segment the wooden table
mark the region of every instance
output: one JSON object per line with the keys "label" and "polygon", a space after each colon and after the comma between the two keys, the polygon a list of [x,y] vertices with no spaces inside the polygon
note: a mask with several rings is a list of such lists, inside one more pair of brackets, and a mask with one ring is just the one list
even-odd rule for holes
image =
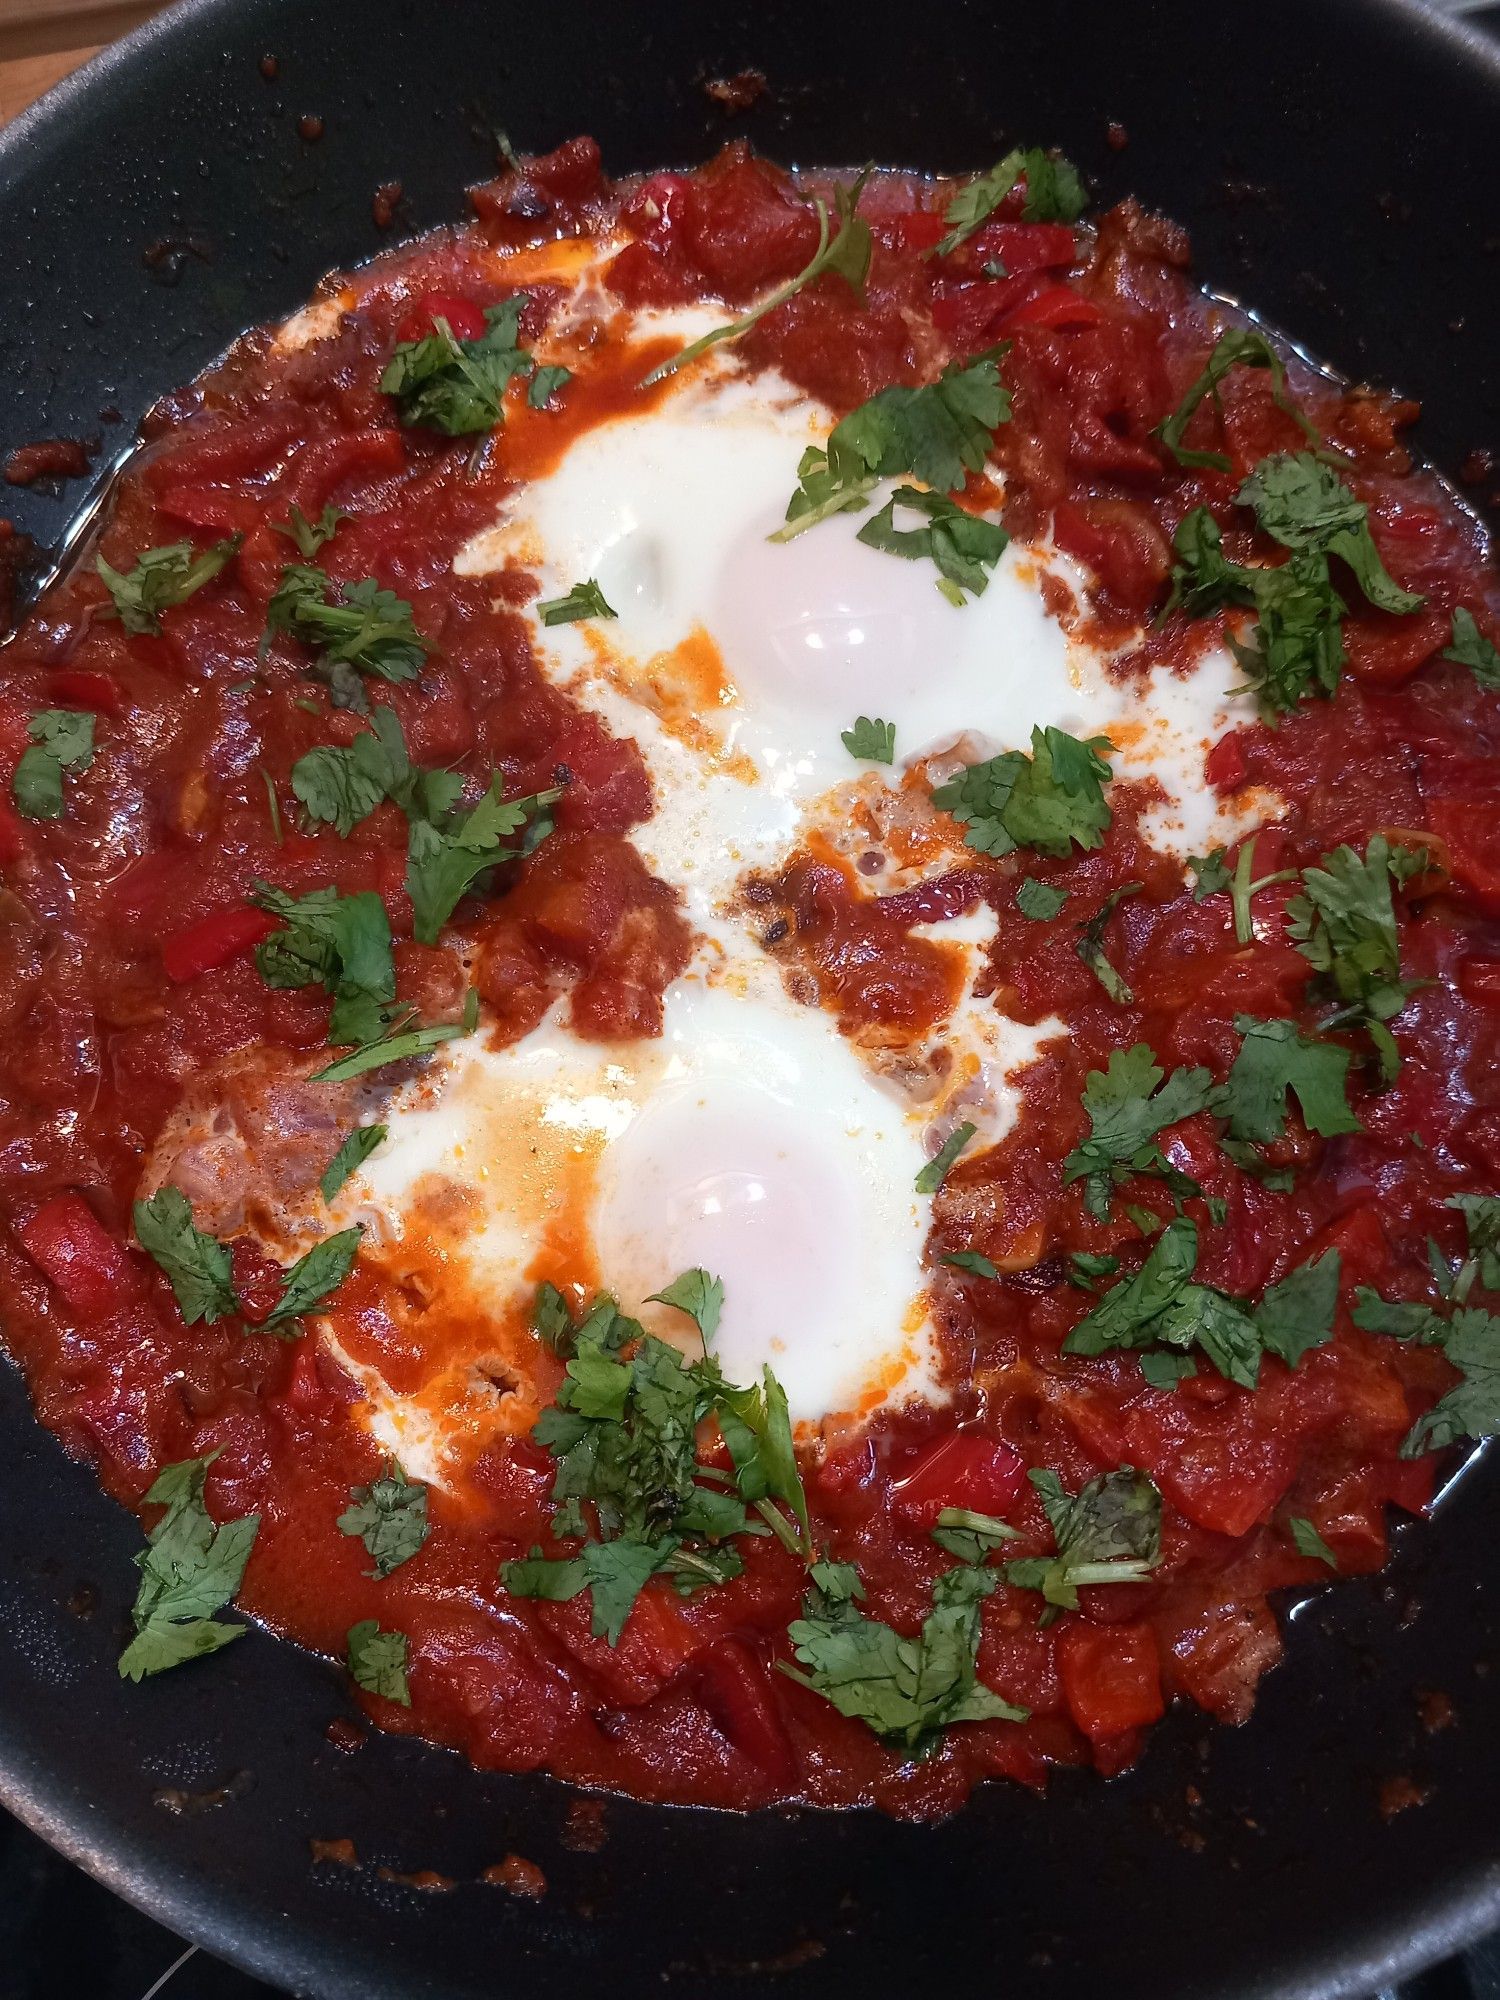
{"label": "wooden table", "polygon": [[115,0],[115,4],[80,5],[78,0],[0,0],[0,125],[5,123],[99,48],[124,33],[158,9],[147,0]]}

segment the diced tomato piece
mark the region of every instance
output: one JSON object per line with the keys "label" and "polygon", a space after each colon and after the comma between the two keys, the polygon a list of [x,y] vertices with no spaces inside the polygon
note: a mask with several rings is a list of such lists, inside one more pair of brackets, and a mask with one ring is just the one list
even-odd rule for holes
{"label": "diced tomato piece", "polygon": [[284,1277],[281,1267],[266,1254],[254,1238],[246,1236],[235,1239],[230,1246],[232,1283],[245,1319],[254,1324],[263,1323],[280,1301],[284,1288]]}
{"label": "diced tomato piece", "polygon": [[0,794],[0,865],[8,864],[20,858],[26,847],[24,823],[7,798]]}
{"label": "diced tomato piece", "polygon": [[1068,285],[1050,285],[1013,309],[1001,323],[1005,327],[1036,326],[1051,330],[1098,325],[1106,317],[1098,306]]}
{"label": "diced tomato piece", "polygon": [[880,217],[877,227],[880,233],[891,241],[893,247],[918,253],[934,248],[950,228],[943,215],[937,211],[913,211],[907,213]]}
{"label": "diced tomato piece", "polygon": [[88,1319],[103,1317],[134,1297],[139,1289],[136,1270],[125,1248],[108,1232],[80,1193],[69,1191],[52,1197],[15,1230],[24,1250],[74,1311]]}
{"label": "diced tomato piece", "polygon": [[1437,1458],[1429,1454],[1421,1458],[1410,1460],[1391,1460],[1375,1468],[1375,1482],[1382,1496],[1390,1503],[1412,1514],[1421,1513],[1430,1505],[1435,1491]]}
{"label": "diced tomato piece", "polygon": [[1245,781],[1248,774],[1248,763],[1242,738],[1239,732],[1231,732],[1220,739],[1209,752],[1205,760],[1204,773],[1206,782],[1215,790],[1230,791],[1238,789]]}
{"label": "diced tomato piece", "polygon": [[1342,630],[1347,652],[1347,671],[1354,678],[1368,685],[1395,686],[1409,679],[1448,642],[1452,625],[1448,615],[1429,610],[1412,614],[1396,615],[1372,611],[1359,612],[1344,621]]}
{"label": "diced tomato piece", "polygon": [[698,1658],[700,1697],[715,1723],[733,1745],[769,1775],[780,1780],[790,1779],[794,1766],[792,1749],[777,1706],[772,1678],[757,1656],[739,1641],[730,1637],[704,1650]]}
{"label": "diced tomato piece", "polygon": [[1464,997],[1481,1005],[1493,1008],[1500,1007],[1500,960],[1464,960],[1459,971],[1459,985]]}
{"label": "diced tomato piece", "polygon": [[1144,1466],[1176,1508],[1200,1526],[1221,1534],[1239,1536],[1267,1517],[1291,1483],[1296,1464],[1289,1443],[1259,1422],[1243,1399],[1219,1409],[1193,1408],[1180,1397],[1131,1411],[1127,1424],[1132,1460]]}
{"label": "diced tomato piece", "polygon": [[1132,500],[1107,500],[1059,501],[1054,511],[1054,538],[1060,548],[1090,566],[1109,595],[1125,609],[1144,613],[1162,593],[1172,565],[1172,549],[1149,513]]}
{"label": "diced tomato piece", "polygon": [[305,1417],[326,1413],[336,1399],[322,1378],[319,1365],[319,1350],[315,1340],[303,1339],[295,1347],[285,1383],[275,1402],[285,1410]]}
{"label": "diced tomato piece", "polygon": [[992,342],[1006,317],[1046,282],[1029,272],[1005,279],[941,285],[932,303],[933,322],[957,352],[968,353]]}
{"label": "diced tomato piece", "polygon": [[1464,790],[1460,782],[1450,795],[1442,791],[1428,799],[1428,815],[1432,829],[1446,842],[1451,858],[1454,882],[1462,885],[1488,914],[1500,916],[1500,800],[1489,787],[1481,797]]}
{"label": "diced tomato piece", "polygon": [[439,320],[445,321],[454,338],[460,340],[478,339],[486,332],[487,323],[483,309],[472,301],[455,294],[434,291],[419,295],[412,300],[397,330],[398,341],[411,341],[423,339],[434,331]]}
{"label": "diced tomato piece", "polygon": [[279,921],[267,913],[248,906],[240,905],[219,910],[165,939],[162,949],[163,964],[169,978],[179,983],[224,964],[265,939],[279,927]]}
{"label": "diced tomato piece", "polygon": [[1156,1721],[1164,1713],[1159,1651],[1153,1630],[1143,1623],[1095,1626],[1078,1619],[1063,1627],[1058,1639],[1058,1660],[1067,1707],[1076,1725],[1093,1741],[1103,1741]]}
{"label": "diced tomato piece", "polygon": [[894,1484],[893,1503],[904,1516],[929,1527],[944,1508],[956,1507],[999,1516],[1013,1505],[1025,1481],[1025,1461],[1008,1445],[973,1431],[956,1430],[926,1449],[908,1473]]}
{"label": "diced tomato piece", "polygon": [[962,248],[974,266],[981,267],[987,262],[998,262],[1011,278],[1047,269],[1066,268],[1075,261],[1076,241],[1073,230],[1065,225],[993,220],[983,226]]}
{"label": "diced tomato piece", "polygon": [[117,680],[109,673],[76,669],[61,669],[53,674],[49,690],[58,702],[117,717],[124,712],[124,696]]}
{"label": "diced tomato piece", "polygon": [[215,486],[179,484],[164,489],[158,504],[163,512],[198,529],[221,535],[250,532],[260,520],[264,502],[258,497]]}

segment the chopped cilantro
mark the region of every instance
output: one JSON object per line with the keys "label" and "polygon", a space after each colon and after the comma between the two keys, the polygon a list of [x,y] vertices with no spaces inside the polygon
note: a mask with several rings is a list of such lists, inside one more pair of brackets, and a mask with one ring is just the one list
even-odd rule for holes
{"label": "chopped cilantro", "polygon": [[240,1637],[247,1628],[219,1622],[211,1615],[231,1602],[239,1588],[261,1517],[252,1515],[216,1526],[204,1505],[205,1480],[216,1452],[163,1467],[145,1496],[145,1504],[166,1509],[147,1537],[148,1546],[136,1559],[142,1576],[132,1614],[135,1635],[118,1659],[119,1675],[133,1682],[220,1649]]}
{"label": "chopped cilantro", "polygon": [[966,1121],[956,1127],[939,1149],[918,1172],[914,1185],[917,1192],[923,1194],[935,1194],[943,1185],[950,1170],[975,1134],[977,1127],[972,1122]]}
{"label": "chopped cilantro", "polygon": [[650,1301],[666,1304],[693,1318],[706,1350],[712,1346],[724,1302],[724,1288],[722,1282],[702,1268],[694,1268],[684,1272],[660,1292],[649,1296]]}
{"label": "chopped cilantro", "polygon": [[1500,1292],[1500,1197],[1472,1194],[1459,1194],[1448,1198],[1444,1206],[1464,1214],[1468,1252],[1461,1268],[1445,1290],[1459,1305],[1465,1302],[1476,1280],[1485,1291]]}
{"label": "chopped cilantro", "polygon": [[341,523],[353,516],[331,504],[325,504],[317,521],[309,521],[300,506],[293,502],[288,523],[271,523],[273,531],[292,540],[304,562],[310,563],[325,544],[333,539]]}
{"label": "chopped cilantro", "polygon": [[1292,1019],[1262,1021],[1242,1014],[1233,1023],[1242,1041],[1224,1084],[1212,1096],[1211,1109],[1229,1121],[1229,1136],[1242,1142],[1267,1143],[1285,1136],[1288,1092],[1295,1095],[1307,1129],[1327,1138],[1364,1129],[1346,1102],[1349,1051],[1332,1042],[1304,1036]]}
{"label": "chopped cilantro", "polygon": [[310,1311],[343,1282],[356,1260],[363,1233],[362,1226],[356,1226],[320,1240],[285,1272],[283,1293],[271,1312],[260,1324],[260,1331],[274,1332]]}
{"label": "chopped cilantro", "polygon": [[1058,916],[1068,899],[1068,891],[1042,882],[1028,876],[1019,885],[1016,892],[1016,906],[1021,915],[1032,921],[1048,921]]}
{"label": "chopped cilantro", "polygon": [[541,410],[547,408],[553,399],[572,378],[572,371],[564,365],[544,365],[536,367],[528,386],[527,403],[532,410]]}
{"label": "chopped cilantro", "polygon": [[112,606],[102,615],[118,617],[128,634],[160,636],[162,611],[183,603],[222,571],[238,551],[244,536],[235,535],[199,551],[188,541],[142,551],[130,572],[119,573],[100,556],[95,567],[109,590]]}
{"label": "chopped cilantro", "polygon": [[1319,1560],[1336,1573],[1339,1567],[1337,1558],[1309,1519],[1295,1516],[1289,1518],[1288,1525],[1292,1539],[1299,1553],[1306,1557]]}
{"label": "chopped cilantro", "polygon": [[343,1535],[360,1538],[375,1565],[368,1575],[384,1579],[421,1549],[428,1535],[428,1488],[420,1482],[409,1481],[394,1460],[388,1472],[367,1484],[352,1487],[349,1506],[336,1520]]}
{"label": "chopped cilantro", "polygon": [[378,1068],[427,1054],[445,1042],[473,1033],[478,1017],[478,997],[476,989],[469,988],[460,1022],[412,1026],[413,1011],[398,1012],[384,1031],[311,1076],[308,1080],[328,1082],[345,1081]]}
{"label": "chopped cilantro", "polygon": [[1500,1319],[1478,1308],[1460,1307],[1446,1324],[1441,1343],[1445,1357],[1464,1378],[1415,1423],[1400,1448],[1402,1458],[1413,1458],[1467,1438],[1480,1439],[1500,1433]]}
{"label": "chopped cilantro", "polygon": [[362,673],[394,684],[418,678],[431,645],[414,627],[412,606],[369,578],[354,583],[334,585],[323,569],[301,563],[284,567],[279,585],[268,603],[264,647],[273,633],[284,632],[321,651],[317,674],[328,681],[334,705],[364,712],[369,706],[358,677]]}
{"label": "chopped cilantro", "polygon": [[399,401],[402,425],[428,427],[453,437],[489,431],[503,422],[503,391],[513,378],[530,376],[535,365],[531,354],[519,345],[519,320],[528,295],[519,292],[503,302],[485,309],[486,331],[474,339],[456,339],[446,321],[439,319],[428,336],[398,344],[381,376],[378,389]]}
{"label": "chopped cilantro", "polygon": [[1002,1519],[968,1509],[948,1507],[940,1511],[932,1531],[932,1539],[947,1552],[968,1563],[978,1564],[1006,1542],[1020,1538],[1020,1531]]}
{"label": "chopped cilantro", "polygon": [[188,1199],[176,1186],[165,1185],[147,1200],[136,1201],[133,1211],[135,1233],[140,1244],[168,1276],[185,1324],[212,1323],[240,1310],[232,1283],[229,1251],[215,1238],[196,1228]]}
{"label": "chopped cilantro", "polygon": [[1068,1155],[1063,1167],[1064,1184],[1084,1178],[1088,1212],[1104,1220],[1109,1215],[1113,1190],[1136,1174],[1161,1176],[1176,1196],[1199,1194],[1198,1184],[1172,1166],[1158,1143],[1161,1131],[1207,1108],[1212,1094],[1212,1079],[1206,1068],[1178,1069],[1166,1078],[1148,1044],[1140,1042],[1110,1055],[1107,1071],[1089,1071],[1081,1102],[1090,1119],[1090,1137]]}
{"label": "chopped cilantro", "polygon": [[[976,597],[986,590],[990,573],[1005,551],[1009,538],[1003,526],[970,512],[943,494],[901,484],[882,508],[861,527],[856,539],[870,547],[913,560],[931,558],[939,573],[937,589],[958,608],[964,604],[966,592]],[[895,510],[898,506],[927,517],[926,525],[902,530],[895,526]]]}
{"label": "chopped cilantro", "polygon": [[1254,857],[1259,834],[1250,834],[1240,845],[1233,870],[1228,867],[1226,850],[1221,846],[1206,857],[1190,857],[1188,864],[1195,874],[1194,901],[1202,904],[1215,894],[1226,891],[1230,894],[1236,940],[1242,944],[1250,944],[1254,938],[1252,903],[1254,895],[1268,888],[1298,879],[1298,871],[1290,869],[1273,872],[1258,878],[1254,877]]}
{"label": "chopped cilantro", "polygon": [[971,1251],[942,1253],[941,1261],[974,1276],[987,1280],[993,1280],[999,1277],[998,1268],[991,1260],[979,1253]]}
{"label": "chopped cilantro", "polygon": [[1033,1467],[1027,1475],[1040,1497],[1054,1538],[1055,1554],[1049,1557],[1015,1558],[1002,1565],[1007,1581],[1014,1587],[1040,1591],[1046,1603],[1041,1622],[1050,1624],[1064,1610],[1077,1610],[1079,1587],[1145,1581],[1160,1559],[1161,1496],[1151,1479],[1128,1464],[1088,1482],[1075,1496],[1067,1493],[1055,1471]]}
{"label": "chopped cilantro", "polygon": [[1472,613],[1467,608],[1461,607],[1453,613],[1450,645],[1442,653],[1443,658],[1468,667],[1480,687],[1489,690],[1500,689],[1500,650],[1482,634]]}
{"label": "chopped cilantro", "polygon": [[320,1191],[325,1202],[331,1203],[345,1183],[387,1136],[387,1127],[382,1124],[373,1123],[354,1127],[345,1137],[319,1180]]}
{"label": "chopped cilantro", "polygon": [[18,810],[27,818],[35,820],[60,818],[64,811],[63,771],[86,772],[93,761],[95,718],[91,713],[72,710],[43,710],[34,715],[28,723],[29,744],[19,760],[14,773],[12,789]]}
{"label": "chopped cilantro", "polygon": [[927,255],[933,257],[949,255],[988,221],[1020,181],[1026,186],[1022,214],[1027,222],[1076,223],[1086,207],[1086,192],[1076,168],[1062,154],[1051,154],[1040,148],[1016,149],[1008,153],[994,168],[967,183],[950,200],[943,216],[950,230]]}
{"label": "chopped cilantro", "polygon": [[1077,956],[1093,973],[1110,998],[1118,1005],[1129,1006],[1134,1000],[1133,990],[1109,959],[1104,947],[1104,938],[1111,918],[1121,902],[1139,893],[1142,885],[1133,883],[1121,886],[1111,893],[1093,916],[1077,927],[1079,935],[1075,948]]}
{"label": "chopped cilantro", "polygon": [[560,598],[538,602],[535,608],[543,626],[548,627],[594,618],[615,619],[619,614],[607,602],[597,581],[591,577],[573,586]]}
{"label": "chopped cilantro", "polygon": [[373,890],[348,895],[331,886],[296,897],[263,881],[255,881],[251,900],[285,924],[256,947],[255,961],[262,978],[275,989],[293,989],[322,984],[334,997],[327,1038],[334,1047],[374,1040],[388,1028],[396,1012],[395,974],[389,921],[383,901]]}
{"label": "chopped cilantro", "polygon": [[837,186],[833,192],[838,229],[833,232],[826,203],[816,197],[813,204],[820,236],[813,257],[800,273],[779,287],[748,312],[698,338],[642,378],[642,388],[668,377],[720,342],[741,337],[769,313],[824,275],[838,275],[861,305],[873,247],[869,225],[855,212],[867,175],[861,174],[851,187]]}
{"label": "chopped cilantro", "polygon": [[463,896],[474,891],[478,880],[499,864],[529,855],[554,828],[550,808],[563,795],[560,787],[506,802],[502,796],[502,778],[496,773],[485,796],[469,811],[454,809],[437,822],[416,817],[410,823],[406,885],[412,902],[415,939],[423,944],[435,945],[440,931]]}
{"label": "chopped cilantro", "polygon": [[291,771],[292,789],[312,820],[332,825],[342,838],[387,799],[395,800],[409,819],[439,820],[458,802],[463,780],[454,772],[411,765],[398,718],[390,707],[381,704],[369,714],[369,729],[347,746],[319,745],[297,760]]}
{"label": "chopped cilantro", "polygon": [[999,857],[1023,846],[1056,858],[1066,858],[1074,844],[1087,851],[1100,847],[1112,816],[1102,789],[1113,773],[1101,753],[1114,747],[1103,737],[1083,741],[1051,726],[1033,728],[1031,755],[1012,750],[968,767],[932,793],[933,804],[965,825],[967,845]]}
{"label": "chopped cilantro", "polygon": [[1367,506],[1353,495],[1331,467],[1310,451],[1275,455],[1262,460],[1238,492],[1238,503],[1254,508],[1261,530],[1295,553],[1314,553],[1341,559],[1354,574],[1367,601],[1377,609],[1398,615],[1419,610],[1425,599],[1398,587],[1386,572],[1369,529]]}
{"label": "chopped cilantro", "polygon": [[841,742],[853,758],[889,765],[894,761],[896,725],[892,722],[860,715],[851,729],[841,732]]}
{"label": "chopped cilantro", "polygon": [[407,1707],[411,1706],[408,1682],[409,1647],[406,1635],[399,1631],[382,1631],[376,1618],[358,1621],[347,1634],[348,1668],[352,1678],[361,1689]]}
{"label": "chopped cilantro", "polygon": [[1391,845],[1382,833],[1371,837],[1364,857],[1347,845],[1323,856],[1321,867],[1302,870],[1302,893],[1287,906],[1289,932],[1301,953],[1324,979],[1342,1006],[1336,1020],[1357,1022],[1365,1028],[1377,1050],[1383,1081],[1392,1082],[1400,1067],[1399,1053],[1386,1023],[1402,1010],[1415,986],[1401,979],[1399,945],[1392,887],[1424,872],[1425,853]]}
{"label": "chopped cilantro", "polygon": [[1242,365],[1269,371],[1272,382],[1272,397],[1278,408],[1294,420],[1314,446],[1320,442],[1317,431],[1289,398],[1284,364],[1266,336],[1253,326],[1230,329],[1219,337],[1204,368],[1172,416],[1158,426],[1158,434],[1180,466],[1231,471],[1231,460],[1221,453],[1187,448],[1181,442],[1192,417],[1205,398],[1211,396],[1216,408],[1220,407],[1219,387],[1231,368]]}
{"label": "chopped cilantro", "polygon": [[1099,1279],[1115,1275],[1119,1268],[1119,1259],[1110,1253],[1072,1252],[1069,1258],[1069,1281],[1087,1292],[1096,1293],[1100,1290]]}

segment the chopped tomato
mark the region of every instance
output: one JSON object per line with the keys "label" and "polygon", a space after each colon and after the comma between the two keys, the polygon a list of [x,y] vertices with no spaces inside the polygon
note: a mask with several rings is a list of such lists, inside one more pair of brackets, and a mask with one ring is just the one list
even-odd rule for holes
{"label": "chopped tomato", "polygon": [[250,532],[262,518],[263,499],[228,488],[205,485],[178,484],[164,489],[159,504],[164,513],[193,527],[220,535]]}
{"label": "chopped tomato", "polygon": [[1059,1634],[1058,1661],[1066,1703],[1076,1725],[1093,1741],[1105,1740],[1156,1721],[1164,1711],[1159,1650],[1151,1626],[1142,1623],[1096,1626],[1074,1618]]}
{"label": "chopped tomato", "polygon": [[1097,326],[1105,315],[1098,306],[1068,285],[1050,285],[1011,310],[1002,321],[1002,327],[1036,326],[1052,330]]}
{"label": "chopped tomato", "polygon": [[95,1320],[119,1309],[139,1292],[137,1273],[128,1252],[105,1228],[81,1194],[70,1191],[52,1197],[15,1229],[24,1250],[75,1312]]}
{"label": "chopped tomato", "polygon": [[1025,1462],[1010,1446],[972,1431],[957,1430],[933,1443],[894,1486],[894,1501],[900,1512],[927,1527],[944,1508],[963,1508],[1001,1517],[1014,1503],[1025,1481]]}
{"label": "chopped tomato", "polygon": [[792,1772],[794,1762],[789,1740],[777,1706],[770,1675],[757,1656],[739,1640],[730,1637],[702,1651],[696,1660],[702,1696],[717,1725],[734,1746],[773,1778],[784,1779]]}
{"label": "chopped tomato", "polygon": [[116,717],[124,713],[125,705],[123,693],[117,679],[109,673],[72,669],[61,669],[53,674],[50,686],[51,694],[57,702]]}
{"label": "chopped tomato", "polygon": [[248,906],[240,905],[223,909],[169,936],[162,945],[163,965],[170,979],[181,982],[227,963],[271,935],[279,926],[279,920],[267,913]]}
{"label": "chopped tomato", "polygon": [[1163,593],[1172,564],[1171,546],[1147,509],[1128,499],[1061,501],[1054,511],[1054,537],[1059,547],[1091,567],[1110,597],[1126,609],[1144,614]]}
{"label": "chopped tomato", "polygon": [[434,291],[420,294],[412,300],[397,330],[397,341],[406,342],[421,340],[436,330],[439,320],[444,322],[456,340],[478,340],[486,331],[487,323],[483,309],[476,302],[452,293]]}
{"label": "chopped tomato", "polygon": [[1204,770],[1205,780],[1214,790],[1233,791],[1243,785],[1248,775],[1248,764],[1243,740],[1240,732],[1231,732],[1220,738],[1205,758]]}
{"label": "chopped tomato", "polygon": [[7,864],[20,858],[27,848],[24,823],[6,795],[0,793],[0,865]]}

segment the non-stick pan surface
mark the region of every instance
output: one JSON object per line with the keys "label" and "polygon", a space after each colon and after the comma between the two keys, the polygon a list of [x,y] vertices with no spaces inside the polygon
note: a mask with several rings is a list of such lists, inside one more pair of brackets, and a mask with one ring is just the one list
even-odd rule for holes
{"label": "non-stick pan surface", "polygon": [[[869,1814],[735,1816],[610,1804],[602,1853],[577,1852],[562,1838],[570,1794],[545,1779],[478,1775],[453,1756],[384,1737],[344,1754],[323,1733],[347,1702],[334,1669],[257,1633],[213,1661],[134,1689],[114,1676],[139,1532],[36,1425],[16,1377],[0,1378],[0,1798],[77,1860],[154,1915],[266,1978],[327,1997],[619,1994],[880,1995],[951,1988],[1046,2000],[1361,1994],[1500,1921],[1500,1649],[1495,1462],[1474,1467],[1381,1577],[1336,1586],[1302,1609],[1250,1726],[1232,1731],[1177,1712],[1124,1779],[1061,1774],[1045,1799],[993,1785],[944,1826],[908,1827]],[[374,252],[373,190],[400,179],[406,228],[460,216],[462,185],[493,170],[495,125],[531,150],[591,130],[614,171],[696,160],[738,130],[783,159],[973,169],[1014,139],[1063,145],[1107,197],[1133,190],[1192,225],[1204,281],[1245,298],[1347,373],[1395,383],[1427,404],[1418,443],[1446,471],[1500,437],[1500,63],[1480,42],[1396,0],[1147,0],[831,5],[819,0],[570,0],[541,6],[478,0],[187,0],[74,79],[0,138],[0,442],[96,434],[121,445],[152,398],[197,371],[241,328],[295,306],[324,269]],[[749,65],[766,73],[770,91],[748,116],[726,121],[701,86]],[[4,511],[49,544],[82,502],[7,492]],[[548,1893],[527,1903],[477,1879],[512,1850],[542,1865]],[[312,1864],[309,1842],[351,1839],[362,1865]],[[380,1875],[433,1869],[456,1886],[426,1891]],[[1453,1726],[1426,1731],[1432,1691],[1452,1698]]]}

